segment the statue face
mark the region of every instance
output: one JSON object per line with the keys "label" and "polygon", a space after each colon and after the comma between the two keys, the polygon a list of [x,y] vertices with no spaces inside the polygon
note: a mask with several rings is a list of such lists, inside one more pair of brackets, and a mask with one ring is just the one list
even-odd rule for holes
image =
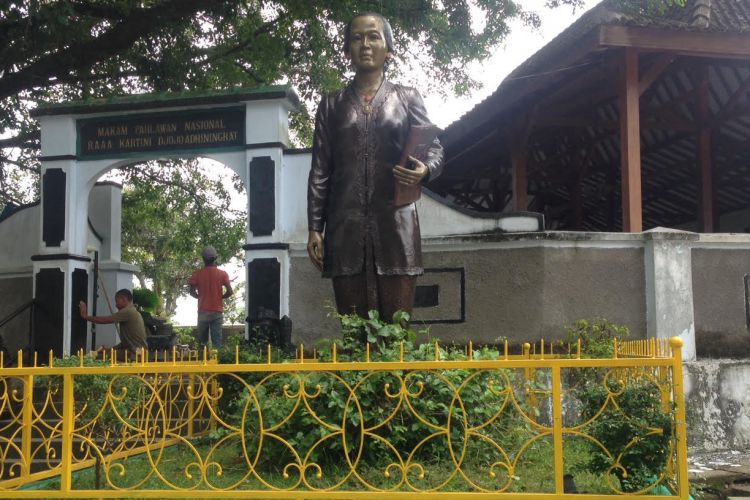
{"label": "statue face", "polygon": [[354,19],[351,28],[351,35],[348,56],[358,71],[380,70],[384,67],[386,59],[390,57],[384,35],[382,23],[380,19],[372,16],[362,16]]}

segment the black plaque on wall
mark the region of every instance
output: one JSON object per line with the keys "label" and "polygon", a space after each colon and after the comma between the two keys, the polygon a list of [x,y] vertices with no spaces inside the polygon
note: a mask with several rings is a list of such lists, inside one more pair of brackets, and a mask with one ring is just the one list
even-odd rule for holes
{"label": "black plaque on wall", "polygon": [[444,324],[463,323],[466,319],[466,280],[464,267],[456,268],[425,268],[423,276],[418,277],[412,319],[418,323],[433,324]]}
{"label": "black plaque on wall", "polygon": [[87,301],[88,283],[88,273],[82,269],[74,269],[72,276],[72,285],[71,304],[72,308],[71,321],[71,340],[70,353],[77,353],[81,348],[85,350],[86,346],[87,329],[86,321],[81,318],[78,307],[79,301]]}
{"label": "black plaque on wall", "polygon": [[274,258],[259,258],[251,261],[247,267],[248,317],[252,319],[262,317],[269,312],[273,313],[275,318],[279,318],[280,306],[280,263]]}
{"label": "black plaque on wall", "polygon": [[249,198],[250,202],[249,227],[254,236],[266,236],[271,235],[275,227],[275,164],[271,157],[255,157],[249,164]]}
{"label": "black plaque on wall", "polygon": [[42,238],[47,247],[59,247],[64,238],[65,232],[65,222],[66,216],[65,211],[66,205],[65,201],[66,191],[66,174],[62,169],[56,168],[51,168],[46,170],[42,178],[43,217],[42,224]]}
{"label": "black plaque on wall", "polygon": [[435,307],[439,305],[439,293],[440,289],[439,285],[421,285],[416,287],[415,291],[414,306],[416,308],[420,308]]}
{"label": "black plaque on wall", "polygon": [[234,149],[245,148],[245,106],[216,108],[164,113],[149,113],[100,118],[83,119],[77,121],[77,156],[81,160],[131,155],[137,153],[160,151],[169,152],[196,152],[207,149]]}
{"label": "black plaque on wall", "polygon": [[56,268],[40,269],[35,278],[35,287],[36,291],[34,313],[34,336],[33,349],[45,359],[50,349],[56,357],[61,357],[63,352],[63,337],[64,313],[63,309],[64,299],[64,273]]}

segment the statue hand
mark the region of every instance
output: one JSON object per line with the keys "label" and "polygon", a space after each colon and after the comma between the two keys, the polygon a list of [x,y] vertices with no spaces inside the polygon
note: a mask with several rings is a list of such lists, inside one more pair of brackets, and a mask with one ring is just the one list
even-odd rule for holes
{"label": "statue hand", "polygon": [[309,231],[307,248],[308,254],[312,262],[319,271],[322,271],[323,267],[323,258],[324,254],[323,239],[322,233],[318,231]]}
{"label": "statue hand", "polygon": [[411,169],[399,166],[395,166],[393,170],[394,176],[398,183],[411,186],[418,184],[426,176],[429,171],[427,167],[424,163],[412,156],[408,156],[409,160],[415,167]]}

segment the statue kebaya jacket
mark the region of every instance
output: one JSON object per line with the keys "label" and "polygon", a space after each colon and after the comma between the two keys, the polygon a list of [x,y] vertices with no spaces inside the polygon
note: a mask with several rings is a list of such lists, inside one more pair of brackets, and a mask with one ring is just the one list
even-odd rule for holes
{"label": "statue kebaya jacket", "polygon": [[[421,95],[414,89],[385,81],[368,104],[359,97],[351,84],[339,92],[323,97],[316,115],[311,169],[308,181],[308,230],[324,232],[324,264],[323,275],[327,277],[358,274],[364,270],[365,248],[368,234],[372,244],[376,269],[379,274],[400,274],[417,275],[423,272],[421,257],[421,240],[416,204],[394,207],[394,178],[392,170],[399,160],[411,125],[429,125]],[[436,139],[423,160],[429,171],[423,182],[437,177],[443,169],[443,148]]]}

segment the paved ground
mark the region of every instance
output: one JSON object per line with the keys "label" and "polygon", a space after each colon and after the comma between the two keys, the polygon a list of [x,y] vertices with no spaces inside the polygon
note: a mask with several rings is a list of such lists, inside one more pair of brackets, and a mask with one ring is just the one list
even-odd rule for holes
{"label": "paved ground", "polygon": [[[705,498],[730,499],[750,498],[750,450],[739,451],[733,450],[718,452],[691,452],[688,459],[689,475],[691,483],[705,483],[712,486],[706,490]],[[713,496],[708,492],[714,492]]]}

